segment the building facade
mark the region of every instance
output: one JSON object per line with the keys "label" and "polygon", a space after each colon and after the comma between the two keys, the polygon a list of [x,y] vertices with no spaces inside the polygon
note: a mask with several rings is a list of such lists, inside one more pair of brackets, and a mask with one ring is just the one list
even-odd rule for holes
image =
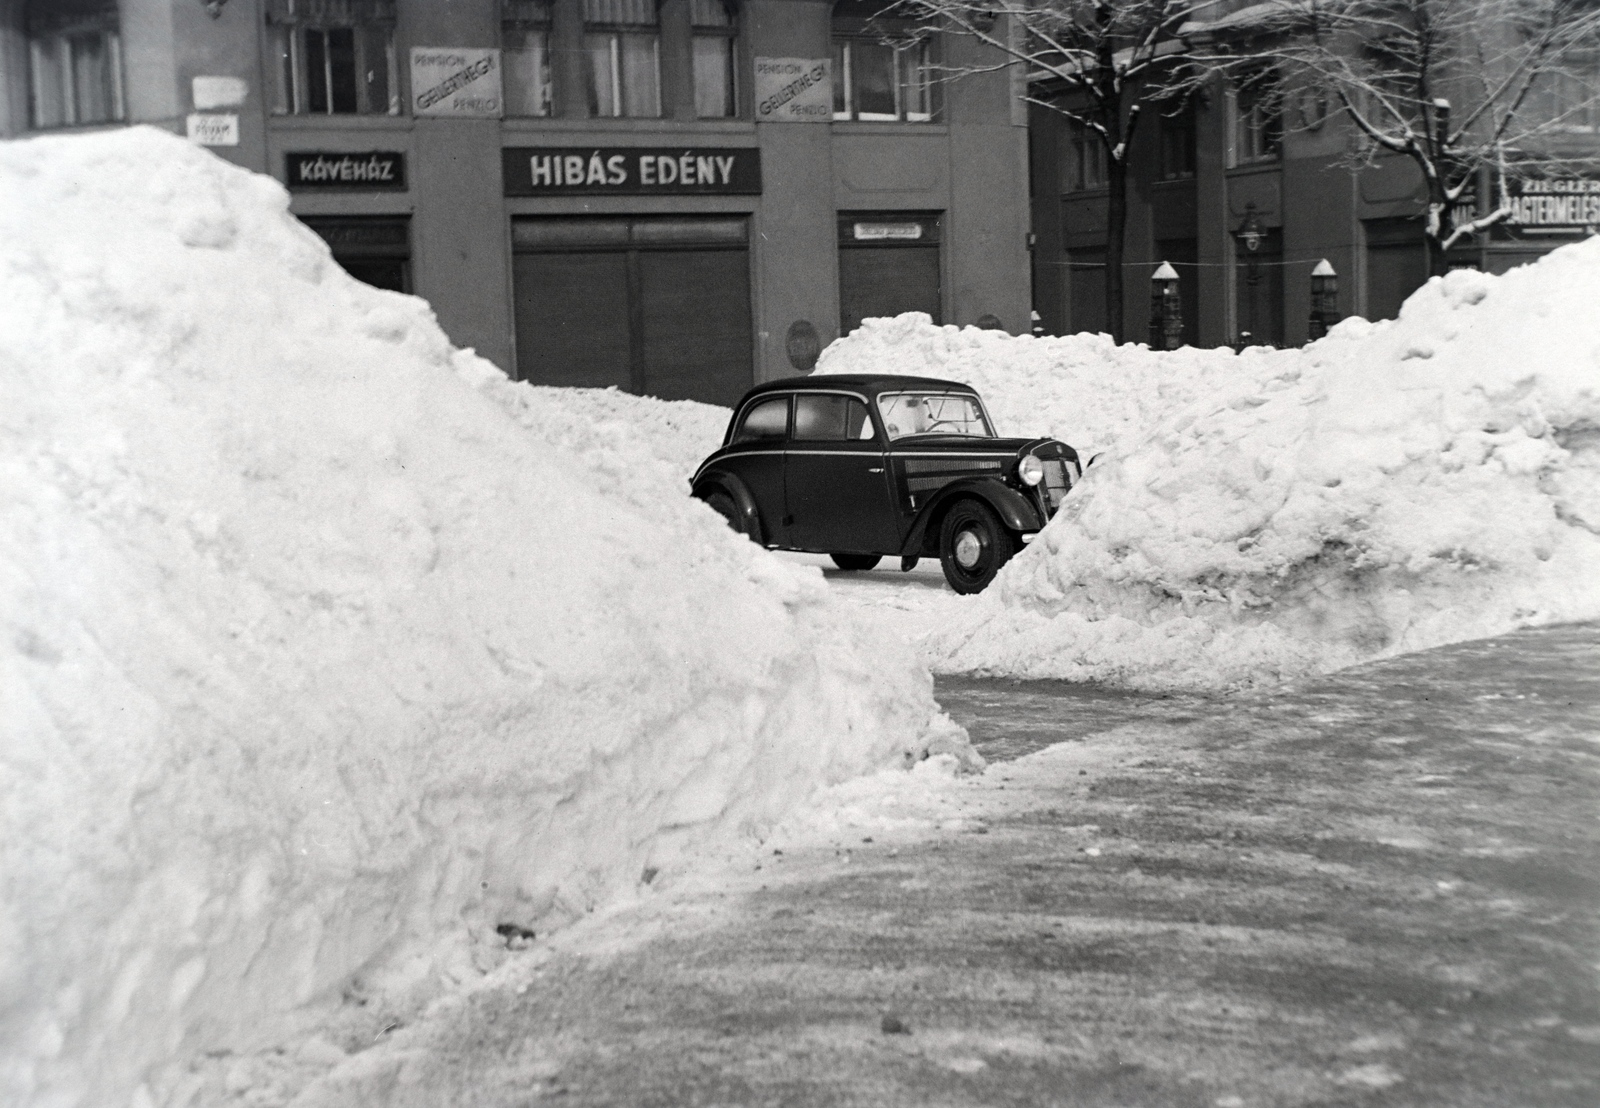
{"label": "building facade", "polygon": [[[1326,89],[1310,86],[1279,96],[1264,96],[1260,86],[1217,77],[1180,107],[1148,103],[1129,153],[1123,308],[1126,341],[1145,341],[1150,337],[1151,275],[1165,260],[1178,272],[1184,341],[1193,345],[1302,344],[1311,336],[1312,270],[1325,259],[1336,273],[1337,315],[1389,319],[1430,274],[1423,224],[1428,196],[1422,174],[1410,158],[1390,154],[1356,169],[1350,156],[1358,138]],[[1030,131],[1035,244],[1034,285],[1041,330],[1061,334],[1106,327],[1107,157],[1091,135],[1056,111],[1034,106]],[[1501,272],[1596,231],[1600,216],[1600,109],[1594,81],[1569,88],[1544,88],[1523,110],[1560,113],[1567,168],[1553,176],[1511,183],[1513,216],[1462,241],[1448,253],[1448,265]],[[1252,10],[1247,0],[1233,0],[1208,10],[1219,24]],[[1483,212],[1495,197],[1485,175],[1473,200]],[[1196,34],[1207,27],[1199,20],[1185,30]]]}
{"label": "building facade", "polygon": [[939,322],[1029,328],[1026,114],[1005,71],[941,82],[938,68],[975,62],[973,44],[871,19],[880,4],[812,0],[0,0],[0,132],[9,137],[130,123],[164,126],[287,185],[294,213],[325,237],[339,262],[362,280],[427,297],[450,337],[532,383],[619,387],[644,394],[729,403],[751,384],[811,368],[819,348],[866,316],[923,309]]}

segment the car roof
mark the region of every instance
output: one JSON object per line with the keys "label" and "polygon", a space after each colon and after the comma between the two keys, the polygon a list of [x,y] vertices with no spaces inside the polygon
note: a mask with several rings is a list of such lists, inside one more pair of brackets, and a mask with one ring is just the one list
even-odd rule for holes
{"label": "car roof", "polygon": [[803,389],[842,389],[871,395],[886,391],[903,390],[954,391],[976,393],[975,389],[963,383],[927,377],[883,374],[825,374],[787,377],[758,385],[748,391],[740,403],[762,394]]}

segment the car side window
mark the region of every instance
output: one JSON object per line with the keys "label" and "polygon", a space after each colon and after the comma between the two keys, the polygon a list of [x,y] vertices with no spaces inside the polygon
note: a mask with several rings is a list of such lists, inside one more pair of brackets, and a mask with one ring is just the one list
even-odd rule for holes
{"label": "car side window", "polygon": [[732,440],[733,444],[757,441],[780,441],[784,439],[787,431],[789,397],[781,396],[759,402],[747,410]]}
{"label": "car side window", "polygon": [[861,400],[847,396],[814,394],[796,396],[794,439],[806,441],[844,441],[870,439],[875,436],[866,407]]}

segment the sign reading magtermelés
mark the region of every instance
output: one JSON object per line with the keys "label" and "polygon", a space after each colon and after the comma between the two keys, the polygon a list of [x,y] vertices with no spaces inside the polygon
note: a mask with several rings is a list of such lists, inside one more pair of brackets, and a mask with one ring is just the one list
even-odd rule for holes
{"label": "sign reading magtermel\u00e9s", "polygon": [[503,151],[504,188],[507,196],[615,194],[757,194],[761,193],[760,153],[758,148],[625,147],[621,148],[563,147],[508,148]]}
{"label": "sign reading magtermel\u00e9s", "polygon": [[1506,221],[1509,226],[1573,226],[1600,225],[1600,180],[1571,178],[1567,179],[1533,179],[1510,182],[1510,214]]}
{"label": "sign reading magtermel\u00e9s", "polygon": [[397,151],[374,151],[358,153],[312,151],[308,152],[290,152],[286,154],[286,181],[289,189],[336,189],[353,191],[382,190],[402,190],[406,188],[404,153]]}
{"label": "sign reading magtermel\u00e9s", "polygon": [[833,97],[831,75],[831,58],[812,59],[755,57],[754,62],[756,114],[757,122],[831,122],[833,117]]}
{"label": "sign reading magtermel\u00e9s", "polygon": [[503,108],[500,50],[490,48],[456,48],[412,47],[411,52],[411,85],[413,96],[412,110],[414,115],[468,118],[500,118]]}

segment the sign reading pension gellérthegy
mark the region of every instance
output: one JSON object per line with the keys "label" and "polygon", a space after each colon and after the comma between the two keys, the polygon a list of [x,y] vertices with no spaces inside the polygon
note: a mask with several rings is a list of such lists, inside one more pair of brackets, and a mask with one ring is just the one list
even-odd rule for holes
{"label": "sign reading pension gell\u00e9rthegy", "polygon": [[592,194],[757,194],[761,193],[760,152],[755,148],[629,147],[625,148],[543,147],[535,148],[509,148],[502,151],[505,195],[521,196]]}
{"label": "sign reading pension gell\u00e9rthegy", "polygon": [[1600,180],[1573,178],[1512,181],[1510,201],[1511,212],[1506,221],[1510,225],[1535,226],[1571,226],[1600,225]]}
{"label": "sign reading pension gell\u00e9rthegy", "polygon": [[833,113],[833,98],[831,74],[831,59],[776,58],[756,57],[754,62],[756,118],[758,122],[831,122]]}
{"label": "sign reading pension gell\u00e9rthegy", "polygon": [[460,48],[412,47],[410,56],[411,68],[412,109],[414,115],[477,118],[498,118],[502,115],[503,103],[500,50],[485,48]]}
{"label": "sign reading pension gell\u00e9rthegy", "polygon": [[341,152],[308,151],[286,153],[286,183],[290,189],[401,190],[406,189],[404,154],[398,151]]}

